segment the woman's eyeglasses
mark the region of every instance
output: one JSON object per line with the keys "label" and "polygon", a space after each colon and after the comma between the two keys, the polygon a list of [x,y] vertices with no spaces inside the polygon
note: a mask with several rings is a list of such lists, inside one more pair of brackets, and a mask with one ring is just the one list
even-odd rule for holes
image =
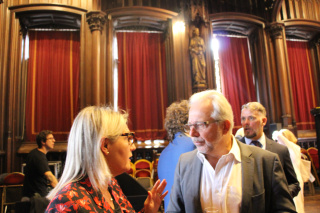
{"label": "woman's eyeglasses", "polygon": [[124,133],[120,135],[123,136],[127,136],[128,137],[128,141],[130,146],[134,143],[135,135],[135,133],[133,132],[127,132],[129,133]]}

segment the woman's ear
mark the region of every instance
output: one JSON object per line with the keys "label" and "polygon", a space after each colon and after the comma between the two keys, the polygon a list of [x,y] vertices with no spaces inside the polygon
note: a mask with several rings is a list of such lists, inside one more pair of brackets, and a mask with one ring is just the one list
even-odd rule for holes
{"label": "woman's ear", "polygon": [[101,147],[100,147],[102,152],[106,155],[110,154],[109,153],[108,148],[108,143],[109,143],[107,138],[102,138],[100,142],[101,143]]}

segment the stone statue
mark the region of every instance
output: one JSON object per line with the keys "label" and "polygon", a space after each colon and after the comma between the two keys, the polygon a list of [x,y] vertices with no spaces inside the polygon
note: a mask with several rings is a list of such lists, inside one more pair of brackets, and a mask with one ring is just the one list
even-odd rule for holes
{"label": "stone statue", "polygon": [[190,41],[189,49],[192,61],[192,71],[194,83],[195,87],[197,85],[206,85],[206,64],[204,55],[205,49],[204,41],[199,35],[199,30],[200,29],[196,28],[193,31],[193,35]]}

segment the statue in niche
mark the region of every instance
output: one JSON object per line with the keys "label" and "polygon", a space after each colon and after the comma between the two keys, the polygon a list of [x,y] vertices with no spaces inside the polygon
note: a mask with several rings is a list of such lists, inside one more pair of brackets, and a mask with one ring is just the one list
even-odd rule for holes
{"label": "statue in niche", "polygon": [[191,57],[192,63],[192,71],[194,83],[194,86],[202,85],[206,85],[206,64],[204,55],[205,49],[204,41],[199,35],[199,29],[195,28],[193,31],[191,40],[190,41],[189,49]]}

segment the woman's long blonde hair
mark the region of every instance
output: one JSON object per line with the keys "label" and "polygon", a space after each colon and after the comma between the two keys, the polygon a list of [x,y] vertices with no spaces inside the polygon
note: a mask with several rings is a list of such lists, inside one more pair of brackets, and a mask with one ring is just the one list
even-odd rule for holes
{"label": "woman's long blonde hair", "polygon": [[295,136],[294,133],[287,129],[281,129],[279,132],[290,141],[296,144],[297,144],[298,140]]}
{"label": "woman's long blonde hair", "polygon": [[62,175],[56,187],[48,194],[47,198],[50,199],[54,198],[57,193],[68,183],[77,181],[87,175],[88,176],[93,187],[96,190],[107,187],[108,182],[111,180],[112,176],[102,151],[101,150],[101,139],[106,138],[113,140],[127,130],[127,119],[128,115],[124,112],[116,112],[111,107],[99,106],[91,106],[85,108],[79,112],[73,123],[69,136],[68,141],[67,153],[65,165]]}

